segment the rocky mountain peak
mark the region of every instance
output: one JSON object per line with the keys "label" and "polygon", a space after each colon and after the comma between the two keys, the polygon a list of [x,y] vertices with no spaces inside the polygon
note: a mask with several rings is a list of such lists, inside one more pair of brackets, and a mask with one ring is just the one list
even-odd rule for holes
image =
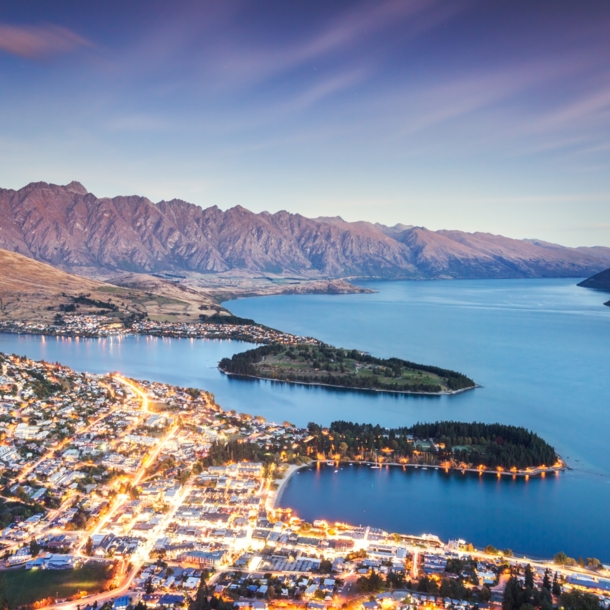
{"label": "rocky mountain peak", "polygon": [[77,181],[73,181],[68,184],[65,187],[66,190],[82,195],[87,195],[88,193],[87,189],[79,182]]}
{"label": "rocky mountain peak", "polygon": [[101,273],[116,271],[143,273],[186,271],[213,273],[236,269],[259,273],[298,274],[305,277],[408,279],[461,278],[578,277],[592,275],[610,266],[610,248],[565,248],[531,240],[518,240],[490,234],[455,231],[432,231],[424,228],[398,224],[392,227],[366,222],[348,222],[339,217],[312,219],[285,211],[257,214],[240,205],[224,211],[215,206],[206,209],[178,199],[155,203],[139,195],[98,198],[76,180],[65,186],[33,183],[17,191],[0,189],[0,247],[76,273],[92,270]]}

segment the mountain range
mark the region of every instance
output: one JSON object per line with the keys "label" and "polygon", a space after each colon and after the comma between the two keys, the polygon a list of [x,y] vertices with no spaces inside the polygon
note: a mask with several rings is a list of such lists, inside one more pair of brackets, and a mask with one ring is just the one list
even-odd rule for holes
{"label": "mountain range", "polygon": [[435,231],[408,225],[387,226],[365,222],[347,222],[338,217],[312,219],[285,211],[254,213],[239,205],[223,212],[216,205],[205,209],[178,199],[155,203],[138,195],[98,198],[77,181],[64,186],[36,182],[17,190],[0,189],[0,247],[74,273],[97,276],[119,272],[152,273],[195,273],[212,274],[234,270],[315,278],[368,278],[401,279],[566,277],[586,277],[610,267],[610,247],[569,248],[537,240],[518,240],[487,233],[471,233],[449,230]]}

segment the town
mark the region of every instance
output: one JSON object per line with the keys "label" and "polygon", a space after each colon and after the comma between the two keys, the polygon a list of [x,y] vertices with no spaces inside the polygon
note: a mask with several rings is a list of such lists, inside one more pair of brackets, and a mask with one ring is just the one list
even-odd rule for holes
{"label": "town", "polygon": [[[526,604],[549,608],[554,604],[572,608],[586,602],[589,608],[610,607],[610,573],[595,557],[577,561],[559,553],[550,561],[516,558],[511,550],[477,549],[463,540],[442,541],[434,535],[414,536],[320,520],[308,523],[277,502],[287,481],[298,468],[321,466],[313,430],[223,409],[203,390],[129,379],[118,374],[96,375],[76,372],[64,366],[0,354],[0,454],[2,495],[0,505],[3,593],[16,607],[79,609],[143,607],[238,608],[261,610],[274,607],[382,609],[451,608],[463,610],[501,606],[506,610],[519,610]],[[321,428],[318,435],[326,437],[330,431]]]}
{"label": "town", "polygon": [[147,335],[163,337],[221,339],[228,339],[260,344],[309,345],[320,345],[319,341],[310,337],[301,337],[252,323],[227,323],[218,318],[212,322],[191,322],[187,323],[146,320],[137,321],[127,325],[115,318],[104,315],[58,314],[54,325],[38,322],[14,321],[0,323],[0,331],[5,332],[56,336],[61,337],[86,337],[90,338],[109,337],[120,337],[130,335]]}

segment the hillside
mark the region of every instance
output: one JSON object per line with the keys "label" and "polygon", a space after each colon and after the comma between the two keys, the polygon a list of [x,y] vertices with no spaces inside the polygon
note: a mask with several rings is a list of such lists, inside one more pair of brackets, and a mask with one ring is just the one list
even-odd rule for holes
{"label": "hillside", "polygon": [[605,270],[579,283],[578,286],[600,290],[610,292],[610,268]]}
{"label": "hillside", "polygon": [[[606,292],[610,292],[610,269],[605,270],[579,283],[578,286],[595,289]],[[610,307],[610,301],[608,301],[603,304]]]}
{"label": "hillside", "polygon": [[61,186],[38,182],[17,190],[0,189],[0,246],[72,272],[100,277],[117,272],[218,274],[236,270],[264,274],[295,275],[301,278],[340,278],[349,277],[398,279],[574,277],[597,273],[610,265],[610,248],[569,248],[534,240],[517,240],[489,234],[454,231],[434,231],[407,225],[387,226],[365,222],[349,223],[337,217],[312,219],[286,212],[256,214],[240,206],[224,211],[215,206],[205,209],[181,200],[154,202],[140,196],[98,198],[76,182]]}
{"label": "hillside", "polygon": [[201,313],[210,314],[227,311],[215,303],[210,297],[201,292],[182,290],[173,284],[159,280],[148,283],[143,279],[135,286],[120,287],[65,272],[17,253],[0,250],[0,321],[16,320],[50,322],[59,313],[73,310],[78,313],[94,313],[124,319],[132,315],[146,314],[153,319],[165,319],[175,321],[197,319]]}
{"label": "hillside", "polygon": [[473,380],[459,373],[433,366],[421,365],[396,358],[380,359],[356,350],[348,350],[327,345],[306,345],[292,346],[273,344],[246,351],[221,360],[218,367],[224,373],[253,378],[271,379],[280,382],[339,387],[348,389],[369,390],[405,393],[448,393],[476,388]]}

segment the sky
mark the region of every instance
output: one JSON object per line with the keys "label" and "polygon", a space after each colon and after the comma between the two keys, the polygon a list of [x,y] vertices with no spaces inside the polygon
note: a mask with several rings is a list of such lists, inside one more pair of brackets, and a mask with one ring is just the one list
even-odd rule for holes
{"label": "sky", "polygon": [[17,189],[35,180],[64,184],[76,179],[98,196],[141,194],[154,201],[176,198],[225,209],[239,204],[256,212],[286,210],[311,217],[340,215],[344,219],[496,233],[519,238],[537,238],[572,246],[610,245],[610,2],[549,0],[370,0],[366,2],[339,0],[162,0],[53,0],[9,0],[0,4],[0,187]]}

